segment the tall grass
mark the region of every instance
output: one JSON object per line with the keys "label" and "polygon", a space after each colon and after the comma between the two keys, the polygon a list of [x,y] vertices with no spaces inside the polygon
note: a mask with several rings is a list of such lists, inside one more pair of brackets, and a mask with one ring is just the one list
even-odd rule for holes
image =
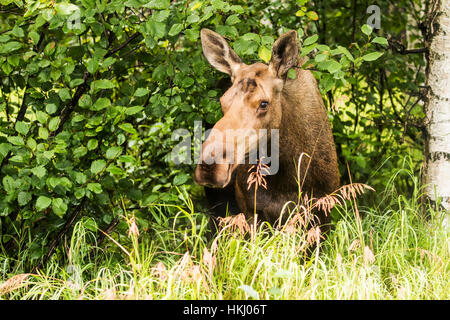
{"label": "tall grass", "polygon": [[[240,215],[223,219],[218,235],[207,241],[207,216],[196,211],[188,195],[180,191],[184,203],[176,207],[178,214],[172,219],[151,224],[147,233],[141,232],[132,214],[125,212],[122,220],[128,224],[129,235],[112,234],[98,247],[95,240],[100,232],[92,229],[92,221],[84,219],[77,223],[71,237],[42,269],[32,274],[22,273],[21,256],[14,262],[4,253],[0,256],[0,299],[450,299],[450,252],[449,229],[441,224],[445,214],[427,206],[425,215],[420,201],[421,191],[416,177],[406,169],[395,173],[384,191],[380,192],[378,204],[367,207],[356,207],[356,202],[346,200],[334,207],[332,214],[334,226],[326,240],[322,240],[311,255],[306,253],[312,235],[299,227],[292,228],[272,226],[266,223],[259,224],[256,230]],[[407,197],[396,193],[395,181],[402,174],[413,180],[414,192]],[[165,205],[155,205],[151,210],[157,217]]]}

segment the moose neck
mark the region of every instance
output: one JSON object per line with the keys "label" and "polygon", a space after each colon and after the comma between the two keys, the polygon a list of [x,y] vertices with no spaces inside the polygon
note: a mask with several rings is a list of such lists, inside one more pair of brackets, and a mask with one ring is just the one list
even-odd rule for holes
{"label": "moose neck", "polygon": [[323,100],[317,87],[316,81],[311,72],[297,68],[297,75],[296,79],[287,79],[282,94],[282,117],[280,129],[280,146],[279,159],[280,169],[278,174],[274,178],[291,186],[297,188],[297,168],[302,152],[308,155],[303,156],[300,165],[301,170],[300,179],[305,179],[305,183],[308,187],[315,173],[315,164],[320,156],[317,152],[317,146],[325,143],[324,139],[329,139],[329,125],[326,110],[323,104]]}

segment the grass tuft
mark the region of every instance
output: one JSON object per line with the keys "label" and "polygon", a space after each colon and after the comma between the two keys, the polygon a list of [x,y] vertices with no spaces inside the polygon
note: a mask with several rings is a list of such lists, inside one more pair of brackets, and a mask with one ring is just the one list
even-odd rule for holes
{"label": "grass tuft", "polygon": [[[442,223],[445,214],[428,206],[425,211],[420,201],[421,191],[418,182],[409,198],[397,193],[394,186],[396,177],[405,173],[418,181],[409,171],[397,172],[380,196],[378,204],[367,207],[357,207],[351,192],[363,193],[364,185],[354,187],[353,191],[345,189],[338,201],[332,203],[333,229],[324,241],[313,227],[308,233],[293,213],[286,224],[277,226],[261,222],[254,231],[242,215],[222,219],[218,234],[208,242],[206,235],[207,216],[194,210],[194,205],[188,195],[180,190],[181,206],[171,206],[179,212],[163,224],[155,220],[148,228],[151,232],[141,232],[138,220],[125,209],[121,219],[128,224],[129,232],[126,236],[112,232],[98,248],[95,240],[101,231],[93,231],[91,220],[85,218],[77,223],[70,238],[40,271],[31,274],[22,272],[21,256],[14,262],[3,252],[0,256],[0,299],[246,299],[450,299],[450,253],[449,230]],[[160,204],[151,209],[156,215],[160,214],[166,205]],[[305,254],[310,243],[318,243],[312,254]],[[321,205],[332,206],[324,200]]]}

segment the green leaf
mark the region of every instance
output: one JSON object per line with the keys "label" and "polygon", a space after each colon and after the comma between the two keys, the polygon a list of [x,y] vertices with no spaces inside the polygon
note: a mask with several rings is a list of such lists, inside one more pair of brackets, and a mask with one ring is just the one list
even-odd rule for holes
{"label": "green leaf", "polygon": [[[155,10],[151,18],[156,21],[161,22],[165,21],[170,15],[170,10],[159,10],[157,11]],[[189,24],[189,19],[193,20],[192,15],[189,17],[188,18],[188,22]]]}
{"label": "green leaf", "polygon": [[95,175],[99,173],[105,168],[106,164],[107,163],[103,160],[96,160],[92,162],[90,170]]}
{"label": "green leaf", "polygon": [[30,149],[34,151],[36,149],[37,145],[37,144],[36,140],[31,137],[29,137],[27,141],[27,145]]}
{"label": "green leaf", "polygon": [[29,38],[31,38],[33,42],[34,45],[38,43],[40,38],[39,32],[38,34],[36,31],[32,31],[28,33]]}
{"label": "green leaf", "polygon": [[99,194],[102,192],[102,188],[100,184],[98,183],[90,183],[87,185],[87,189],[94,193]]}
{"label": "green leaf", "polygon": [[112,164],[110,164],[107,169],[107,171],[111,173],[112,174],[116,175],[120,175],[124,173],[124,171],[118,167]]}
{"label": "green leaf", "polygon": [[135,134],[137,134],[137,132],[132,125],[133,124],[128,123],[124,123],[124,124],[119,125],[119,128],[123,130],[128,133]]}
{"label": "green leaf", "polygon": [[46,110],[48,114],[52,114],[56,112],[58,108],[57,107],[55,104],[51,103],[50,104],[46,104]]}
{"label": "green leaf", "polygon": [[242,38],[234,42],[233,47],[235,49],[236,53],[243,55],[251,55],[255,53],[258,49],[259,43],[259,36],[258,38],[258,42],[253,41],[249,40],[246,40]]}
{"label": "green leaf", "polygon": [[188,180],[189,176],[186,174],[183,173],[181,174],[176,175],[173,181],[174,185],[179,185],[183,184]]}
{"label": "green leaf", "polygon": [[3,45],[0,45],[0,53],[4,54],[8,54],[21,48],[22,47],[22,43],[15,41],[7,42],[7,43]]}
{"label": "green leaf", "polygon": [[134,157],[125,155],[124,156],[120,156],[119,159],[119,161],[124,162],[132,163],[136,161],[136,159]]}
{"label": "green leaf", "polygon": [[11,149],[12,148],[11,144],[7,143],[0,143],[0,156],[6,157],[6,156]]}
{"label": "green leaf", "polygon": [[11,137],[7,137],[8,142],[9,142],[14,145],[18,145],[21,146],[25,145],[23,138],[19,136],[9,136]]}
{"label": "green leaf", "polygon": [[9,75],[13,70],[12,66],[8,63],[7,62],[1,65],[2,69],[6,75]]}
{"label": "green leaf", "polygon": [[318,14],[314,11],[308,11],[310,12],[306,12],[308,13],[306,14],[309,19],[310,17],[310,19],[315,21],[319,19]]}
{"label": "green leaf", "polygon": [[303,57],[307,55],[311,52],[316,48],[317,44],[313,43],[315,44],[309,45],[311,46],[302,47],[301,56],[303,56]]}
{"label": "green leaf", "polygon": [[84,227],[89,230],[95,232],[99,229],[98,228],[97,224],[95,220],[91,218],[87,218],[84,222]]}
{"label": "green leaf", "polygon": [[71,99],[70,90],[67,88],[61,88],[63,89],[59,90],[58,94],[62,101],[66,101]]}
{"label": "green leaf", "polygon": [[361,28],[362,32],[368,36],[370,36],[370,34],[371,34],[373,30],[372,27],[366,24],[364,24]]}
{"label": "green leaf", "polygon": [[383,45],[388,45],[388,42],[386,38],[382,37],[375,37],[372,41],[372,43],[375,43]]}
{"label": "green leaf", "polygon": [[49,122],[48,127],[50,131],[56,131],[58,127],[60,122],[60,118],[58,117],[55,117],[51,118]]}
{"label": "green leaf", "polygon": [[363,168],[366,168],[366,161],[364,157],[358,156],[360,157],[356,157],[356,162],[358,165],[359,166]]}
{"label": "green leaf", "polygon": [[45,196],[39,196],[36,202],[36,208],[38,211],[42,211],[49,207],[51,203],[51,199]]}
{"label": "green leaf", "polygon": [[74,79],[70,81],[69,86],[72,88],[74,88],[82,84],[83,82],[84,84],[84,80],[80,78],[76,78],[78,79]]}
{"label": "green leaf", "polygon": [[15,188],[15,180],[10,176],[5,176],[2,180],[3,186],[5,191],[9,194],[13,192],[14,192]]}
{"label": "green leaf", "polygon": [[169,36],[173,36],[177,35],[182,31],[183,27],[183,25],[181,24],[173,24],[168,33]]}
{"label": "green leaf", "polygon": [[291,69],[289,70],[287,75],[289,79],[296,79],[296,71],[295,69]]}
{"label": "green leaf", "polygon": [[324,75],[321,80],[320,84],[323,89],[324,92],[327,92],[332,89],[335,85],[335,80],[333,75],[331,74],[327,75]]}
{"label": "green leaf", "polygon": [[22,28],[21,28],[17,25],[15,25],[10,33],[16,37],[24,37],[24,32]]}
{"label": "green leaf", "polygon": [[87,71],[92,74],[94,74],[97,70],[99,66],[99,63],[97,59],[91,58],[87,61],[86,65]]}
{"label": "green leaf", "polygon": [[152,19],[151,19],[147,21],[146,26],[149,33],[152,38],[157,41],[159,39],[164,37],[166,32],[166,24],[162,22],[156,21]]}
{"label": "green leaf", "polygon": [[85,196],[85,189],[81,188],[77,188],[79,189],[76,189],[74,194],[77,199],[80,199]]}
{"label": "green leaf", "polygon": [[31,171],[34,175],[40,179],[41,178],[45,176],[47,172],[47,171],[43,166],[39,166],[39,167],[32,168]]}
{"label": "green leaf", "polygon": [[268,63],[270,61],[271,57],[271,51],[264,46],[261,46],[259,51],[258,54],[261,59],[265,62]]}
{"label": "green leaf", "polygon": [[224,1],[220,0],[212,0],[211,3],[213,7],[217,10],[225,10],[225,8],[226,8],[228,4]]}
{"label": "green leaf", "polygon": [[48,118],[48,114],[42,111],[37,111],[36,114],[36,118],[40,123],[44,124],[46,123]]}
{"label": "green leaf", "polygon": [[55,214],[61,218],[63,218],[68,208],[67,204],[60,198],[54,198],[52,201],[52,209]]}
{"label": "green leaf", "polygon": [[139,88],[135,91],[134,96],[139,97],[145,96],[149,92],[147,88]]}
{"label": "green leaf", "polygon": [[225,23],[228,25],[233,25],[239,23],[241,21],[238,16],[239,15],[234,14],[232,15],[231,15],[227,18]]}
{"label": "green leaf", "polygon": [[325,60],[328,56],[329,55],[321,53],[317,55],[314,60],[316,61],[314,62],[321,62]]}
{"label": "green leaf", "polygon": [[152,9],[165,9],[169,8],[170,4],[170,0],[151,0],[151,1],[144,5],[142,6],[144,7]]}
{"label": "green leaf", "polygon": [[92,110],[95,111],[99,111],[104,109],[111,105],[111,101],[107,98],[103,98],[105,97],[97,99],[93,106],[92,105]]}
{"label": "green leaf", "polygon": [[125,110],[125,114],[128,115],[133,115],[137,113],[138,113],[144,109],[144,107],[140,106],[133,106],[135,107],[130,107]]}
{"label": "green leaf", "polygon": [[55,9],[58,14],[63,15],[69,15],[78,10],[79,12],[79,10],[78,6],[75,5],[70,3],[64,2],[60,3],[58,3],[55,5]]}
{"label": "green leaf", "polygon": [[[14,67],[18,67],[20,62],[20,57],[17,55],[9,55],[7,58],[8,63],[12,66]],[[43,64],[45,64],[44,62]]]}
{"label": "green leaf", "polygon": [[114,88],[114,85],[112,81],[107,79],[99,79],[101,80],[96,80],[91,83],[91,90],[93,90],[95,92],[99,90],[106,89],[110,89]]}
{"label": "green leaf", "polygon": [[90,139],[87,144],[87,145],[88,150],[93,150],[97,148],[98,144],[98,140],[94,139]]}
{"label": "green leaf", "polygon": [[337,50],[338,50],[346,56],[350,61],[354,62],[354,58],[347,48],[340,46],[338,46]]}
{"label": "green leaf", "polygon": [[20,191],[18,195],[17,200],[20,206],[24,206],[30,202],[32,197],[31,193],[23,191]]}
{"label": "green leaf", "polygon": [[200,19],[200,17],[196,14],[195,13],[190,15],[189,15],[187,19],[187,23],[189,24],[193,24],[199,21]]}
{"label": "green leaf", "polygon": [[38,134],[39,138],[44,139],[42,140],[47,140],[49,135],[49,133],[47,129],[43,127],[39,127]]}
{"label": "green leaf", "polygon": [[86,153],[87,155],[87,148],[83,146],[80,146],[80,147],[73,149],[73,154],[74,158],[79,158],[85,155]]}
{"label": "green leaf", "polygon": [[54,53],[56,44],[53,40],[52,42],[50,42],[46,45],[44,49],[44,53],[47,55],[52,55]]}
{"label": "green leaf", "polygon": [[112,159],[116,157],[121,154],[122,150],[122,147],[116,146],[112,146],[114,147],[110,147],[106,152],[106,158],[108,159]]}
{"label": "green leaf", "polygon": [[75,181],[79,184],[81,185],[82,184],[86,183],[87,179],[86,175],[84,173],[80,172],[76,172],[75,175]]}
{"label": "green leaf", "polygon": [[22,121],[17,121],[15,127],[16,131],[21,134],[21,135],[26,136],[29,131],[30,126],[31,125]]}
{"label": "green leaf", "polygon": [[183,87],[188,87],[192,86],[195,82],[195,80],[193,78],[189,77],[185,77],[182,82]]}
{"label": "green leaf", "polygon": [[79,102],[78,103],[81,108],[87,108],[91,106],[92,104],[91,96],[88,94],[83,94],[79,100]]}
{"label": "green leaf", "polygon": [[376,60],[381,57],[384,53],[380,52],[374,52],[367,54],[362,57],[363,60],[366,61],[372,61]]}
{"label": "green leaf", "polygon": [[311,36],[305,39],[302,45],[304,46],[302,47],[305,47],[310,45],[314,43],[318,40],[319,36],[317,34],[312,36]]}
{"label": "green leaf", "polygon": [[340,70],[342,67],[340,63],[334,60],[330,60],[327,65],[327,71],[331,73],[334,73]]}
{"label": "green leaf", "polygon": [[245,33],[241,38],[242,40],[249,41],[253,41],[259,44],[261,39],[259,35],[254,33]]}

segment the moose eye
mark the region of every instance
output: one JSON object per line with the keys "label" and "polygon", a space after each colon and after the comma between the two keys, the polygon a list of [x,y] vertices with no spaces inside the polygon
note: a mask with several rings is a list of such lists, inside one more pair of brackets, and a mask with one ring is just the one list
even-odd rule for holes
{"label": "moose eye", "polygon": [[259,108],[262,110],[266,110],[268,108],[269,102],[265,101],[262,101],[260,104]]}

